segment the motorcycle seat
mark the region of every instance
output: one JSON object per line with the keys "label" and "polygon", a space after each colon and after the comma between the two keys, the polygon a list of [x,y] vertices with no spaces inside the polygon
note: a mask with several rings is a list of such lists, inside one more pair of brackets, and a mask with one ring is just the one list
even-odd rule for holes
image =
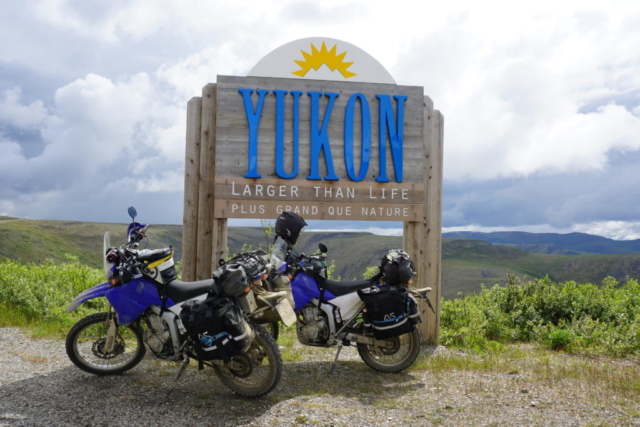
{"label": "motorcycle seat", "polygon": [[326,280],[325,283],[326,289],[334,295],[337,296],[341,296],[349,294],[368,287],[372,286],[373,283],[369,280],[351,281],[338,281]]}
{"label": "motorcycle seat", "polygon": [[190,282],[183,282],[178,280],[174,280],[167,285],[166,290],[169,298],[176,303],[179,303],[206,293],[214,288],[214,279],[207,279],[205,280]]}
{"label": "motorcycle seat", "polygon": [[138,254],[138,259],[143,262],[145,261],[152,262],[166,257],[172,254],[172,248],[163,248],[151,250],[147,249],[141,250]]}

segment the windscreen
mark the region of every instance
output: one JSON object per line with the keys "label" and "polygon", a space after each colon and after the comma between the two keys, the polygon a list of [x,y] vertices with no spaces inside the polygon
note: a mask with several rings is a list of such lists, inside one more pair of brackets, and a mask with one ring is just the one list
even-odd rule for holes
{"label": "windscreen", "polygon": [[270,263],[272,264],[274,269],[279,272],[283,272],[286,268],[286,263],[285,261],[286,257],[286,253],[288,245],[282,238],[278,236],[275,242],[271,251]]}

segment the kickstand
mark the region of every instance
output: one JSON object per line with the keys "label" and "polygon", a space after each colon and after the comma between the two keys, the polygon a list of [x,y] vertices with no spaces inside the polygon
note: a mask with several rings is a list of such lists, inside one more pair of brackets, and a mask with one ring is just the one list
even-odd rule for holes
{"label": "kickstand", "polygon": [[339,342],[338,347],[334,361],[330,370],[329,375],[332,375],[335,369],[339,355],[341,351],[343,344],[341,340],[340,343]]}
{"label": "kickstand", "polygon": [[[176,385],[179,379],[182,375],[186,369],[188,365],[190,360],[189,358],[185,356],[185,359],[177,374],[171,387],[167,393],[165,397],[164,402],[168,401],[168,400]],[[163,403],[162,401],[161,404]]]}

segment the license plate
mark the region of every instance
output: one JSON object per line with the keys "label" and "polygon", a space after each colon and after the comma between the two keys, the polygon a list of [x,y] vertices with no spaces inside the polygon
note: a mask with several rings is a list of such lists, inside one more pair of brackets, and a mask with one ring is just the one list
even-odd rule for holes
{"label": "license plate", "polygon": [[290,303],[287,299],[284,299],[276,305],[275,308],[281,319],[284,325],[288,327],[296,322],[296,316]]}

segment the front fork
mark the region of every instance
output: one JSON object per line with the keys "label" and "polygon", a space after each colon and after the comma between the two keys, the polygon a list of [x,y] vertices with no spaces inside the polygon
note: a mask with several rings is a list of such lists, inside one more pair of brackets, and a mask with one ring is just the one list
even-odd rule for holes
{"label": "front fork", "polygon": [[115,313],[112,307],[111,307],[108,313],[107,324],[107,333],[105,346],[104,353],[109,354],[113,352],[114,345],[117,332],[117,326],[115,317]]}

